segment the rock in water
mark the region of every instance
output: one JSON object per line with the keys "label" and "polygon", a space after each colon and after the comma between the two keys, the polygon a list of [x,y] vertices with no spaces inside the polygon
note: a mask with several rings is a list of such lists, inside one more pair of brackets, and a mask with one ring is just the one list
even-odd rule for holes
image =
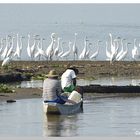
{"label": "rock in water", "polygon": [[10,100],[5,101],[8,103],[13,103],[17,101],[15,100],[10,99]]}

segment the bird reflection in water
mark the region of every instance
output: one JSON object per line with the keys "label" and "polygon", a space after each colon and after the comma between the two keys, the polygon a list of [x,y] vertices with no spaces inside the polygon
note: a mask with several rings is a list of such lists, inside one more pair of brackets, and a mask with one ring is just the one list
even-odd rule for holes
{"label": "bird reflection in water", "polygon": [[43,124],[43,136],[51,136],[55,137],[58,136],[56,137],[62,136],[60,137],[65,136],[76,136],[77,134],[77,129],[78,129],[76,125],[76,123],[78,119],[77,115],[70,115],[72,116],[68,115],[70,116],[66,115],[45,115],[44,113]]}

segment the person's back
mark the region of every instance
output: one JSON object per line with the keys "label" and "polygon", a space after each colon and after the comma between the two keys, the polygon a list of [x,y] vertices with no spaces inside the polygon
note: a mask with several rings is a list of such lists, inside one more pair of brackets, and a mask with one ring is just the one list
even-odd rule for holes
{"label": "person's back", "polygon": [[62,99],[60,93],[61,95],[61,84],[59,80],[58,81],[58,76],[55,71],[56,70],[51,70],[47,76],[48,78],[44,80],[43,87],[43,100],[45,103],[48,102],[53,102],[63,104],[66,102]]}
{"label": "person's back", "polygon": [[68,69],[62,74],[61,79],[61,85],[63,90],[65,86],[66,87],[67,87],[73,84],[72,81],[73,83],[72,79],[76,78],[75,72],[73,70],[69,69]]}
{"label": "person's back", "polygon": [[59,80],[57,79],[48,78],[44,80],[43,87],[43,99],[46,100],[53,100],[57,99],[58,95],[59,97],[61,93],[61,85]]}

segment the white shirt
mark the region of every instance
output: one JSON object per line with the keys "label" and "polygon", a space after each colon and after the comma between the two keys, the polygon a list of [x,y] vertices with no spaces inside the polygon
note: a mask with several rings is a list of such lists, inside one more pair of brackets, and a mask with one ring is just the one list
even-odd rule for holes
{"label": "white shirt", "polygon": [[67,87],[73,84],[72,79],[76,78],[76,75],[74,71],[70,69],[68,69],[62,74],[61,79],[61,86],[63,90],[65,86],[66,87]]}

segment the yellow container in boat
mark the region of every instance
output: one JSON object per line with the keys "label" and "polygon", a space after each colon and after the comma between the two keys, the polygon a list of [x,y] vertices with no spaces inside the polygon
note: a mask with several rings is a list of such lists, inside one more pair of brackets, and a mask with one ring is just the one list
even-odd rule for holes
{"label": "yellow container in boat", "polygon": [[76,91],[72,91],[72,92],[68,98],[69,99],[75,101],[77,103],[79,103],[81,100],[81,94]]}

